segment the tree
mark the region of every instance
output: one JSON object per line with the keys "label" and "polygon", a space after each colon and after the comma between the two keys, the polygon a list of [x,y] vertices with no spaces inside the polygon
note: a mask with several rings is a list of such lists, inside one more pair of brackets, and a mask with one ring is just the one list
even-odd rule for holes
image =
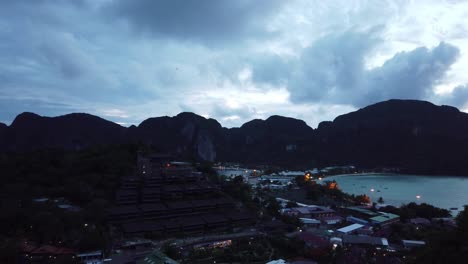
{"label": "tree", "polygon": [[380,204],[383,204],[384,202],[383,198],[381,196],[378,200],[379,205]]}
{"label": "tree", "polygon": [[266,208],[270,214],[274,216],[278,216],[279,214],[279,210],[281,209],[281,205],[279,203],[275,198],[271,197],[267,200],[268,203],[266,207]]}
{"label": "tree", "polygon": [[371,202],[370,197],[364,194],[360,195],[357,195],[356,198],[355,198],[358,203],[363,203],[367,204]]}

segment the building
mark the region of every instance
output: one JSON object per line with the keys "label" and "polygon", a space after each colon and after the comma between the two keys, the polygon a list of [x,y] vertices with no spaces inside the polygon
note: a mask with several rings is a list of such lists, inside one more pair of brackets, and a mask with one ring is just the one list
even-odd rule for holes
{"label": "building", "polygon": [[409,249],[419,247],[425,246],[426,244],[427,243],[423,241],[411,240],[402,240],[402,245],[403,243],[404,248]]}
{"label": "building", "polygon": [[86,264],[100,264],[104,263],[103,260],[103,256],[102,251],[94,251],[92,252],[86,252],[77,254],[76,256],[81,263]]}
{"label": "building", "polygon": [[330,225],[335,225],[339,223],[343,222],[343,218],[339,216],[331,216],[327,217],[323,217],[320,219],[323,224]]}
{"label": "building", "polygon": [[424,226],[431,225],[431,221],[429,219],[423,218],[413,218],[409,220],[410,223],[414,225]]}
{"label": "building", "polygon": [[168,235],[176,233],[184,233],[189,234],[207,232],[213,230],[221,230],[255,223],[253,215],[238,212],[239,206],[231,199],[222,193],[219,187],[209,182],[202,174],[194,172],[190,163],[182,162],[170,162],[171,157],[167,155],[152,155],[146,156],[138,155],[138,172],[136,176],[123,178],[120,187],[116,192],[116,205],[108,211],[108,222],[116,226],[118,230],[122,230],[124,234],[133,235]]}
{"label": "building", "polygon": [[154,251],[142,259],[137,261],[136,260],[136,264],[176,264],[180,263],[170,258],[161,252],[159,251]]}
{"label": "building", "polygon": [[368,220],[373,217],[379,216],[380,214],[376,212],[374,212],[365,208],[356,206],[351,206],[353,207],[348,207],[344,208],[344,213],[354,217],[366,220]]}
{"label": "building", "polygon": [[305,206],[290,208],[286,208],[281,210],[281,213],[287,215],[296,216],[300,218],[308,218],[321,219],[327,217],[331,217],[336,216],[336,214],[335,210],[323,206],[307,205],[309,206]]}
{"label": "building", "polygon": [[297,237],[300,239],[305,243],[306,249],[306,255],[309,256],[317,257],[324,256],[329,253],[329,252],[332,247],[332,245],[329,240],[311,233],[309,232],[303,232]]}
{"label": "building", "polygon": [[343,235],[342,238],[342,242],[344,246],[349,245],[356,245],[372,247],[388,247],[389,245],[388,241],[386,238],[380,237],[376,237],[360,235]]}
{"label": "building", "polygon": [[351,216],[347,216],[349,217],[346,217],[346,221],[352,223],[360,224],[365,225],[369,224],[369,222],[363,219]]}
{"label": "building", "polygon": [[21,251],[24,264],[25,263],[35,264],[63,262],[70,261],[75,258],[77,252],[74,249],[59,247],[48,245],[35,246],[31,244],[21,247]]}
{"label": "building", "polygon": [[364,225],[360,224],[354,224],[338,229],[336,232],[339,234],[350,234],[354,233],[358,230],[364,227]]}
{"label": "building", "polygon": [[400,218],[398,215],[389,213],[380,212],[379,211],[380,215],[373,217],[369,219],[372,224],[374,225],[385,226],[389,225],[393,223],[399,222]]}
{"label": "building", "polygon": [[375,225],[386,226],[399,221],[400,217],[398,215],[384,212],[375,212],[365,208],[356,206],[348,207],[343,209],[345,214],[346,213],[350,215],[346,218],[348,222],[356,223],[365,225],[369,223]]}
{"label": "building", "polygon": [[321,221],[316,219],[310,218],[299,218],[306,227],[319,227],[321,223]]}

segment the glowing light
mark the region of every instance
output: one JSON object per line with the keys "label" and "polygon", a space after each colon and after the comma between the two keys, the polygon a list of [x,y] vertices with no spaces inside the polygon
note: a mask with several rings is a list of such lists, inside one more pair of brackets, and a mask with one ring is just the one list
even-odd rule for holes
{"label": "glowing light", "polygon": [[322,180],[322,177],[317,178],[320,180]]}
{"label": "glowing light", "polygon": [[371,192],[375,192],[374,191],[373,187],[372,189],[370,189]]}
{"label": "glowing light", "polygon": [[419,199],[422,197],[420,195],[416,195],[416,198]]}

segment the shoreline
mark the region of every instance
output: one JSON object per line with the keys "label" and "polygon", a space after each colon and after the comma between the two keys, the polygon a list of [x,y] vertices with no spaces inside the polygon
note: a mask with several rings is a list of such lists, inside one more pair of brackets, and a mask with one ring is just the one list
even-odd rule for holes
{"label": "shoreline", "polygon": [[[357,176],[379,175],[389,177],[387,176],[420,177],[441,178],[439,179],[447,178],[451,178],[466,179],[466,177],[460,176],[446,176],[438,175],[440,176],[432,175],[416,175],[396,173],[385,173],[372,172],[368,173],[358,173],[338,174],[334,175],[322,176],[322,185],[325,179],[331,177]],[[396,207],[400,207],[404,204],[408,204],[414,202],[418,204],[425,203],[434,206],[434,207],[447,210],[450,213],[451,217],[455,217],[458,213],[462,211],[464,205],[449,207],[451,206],[437,204],[433,201],[421,200],[420,201],[416,200],[409,200],[400,204],[395,204],[392,197],[388,203],[384,203],[384,204]],[[379,194],[373,192],[369,193],[365,191],[361,194],[365,194],[370,196],[373,195],[373,198],[380,196],[386,200],[385,193]],[[345,191],[340,188],[344,193],[349,194],[353,194],[357,195],[357,192],[350,190]],[[332,180],[336,180],[340,185],[340,178],[335,178]],[[358,177],[354,178],[358,180]]]}

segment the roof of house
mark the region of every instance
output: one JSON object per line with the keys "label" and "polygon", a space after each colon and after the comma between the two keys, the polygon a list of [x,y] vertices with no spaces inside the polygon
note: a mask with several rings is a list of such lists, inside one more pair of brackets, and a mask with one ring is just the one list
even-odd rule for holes
{"label": "roof of house", "polygon": [[347,207],[348,210],[350,210],[358,212],[364,214],[368,216],[378,216],[379,214],[375,212],[371,211],[367,209],[355,206],[351,207]]}
{"label": "roof of house", "polygon": [[32,251],[31,254],[41,254],[60,255],[64,255],[75,254],[76,252],[76,250],[68,248],[62,248],[56,247],[49,245],[45,245],[41,246]]}
{"label": "roof of house", "polygon": [[205,223],[204,219],[202,217],[198,216],[195,216],[191,217],[184,217],[182,222],[181,220],[182,227],[183,226],[191,226],[204,225]]}
{"label": "roof of house", "polygon": [[381,215],[370,218],[371,221],[377,223],[383,223],[391,220],[398,219],[399,219],[399,216],[395,214],[387,213],[381,213]]}
{"label": "roof of house", "polygon": [[191,202],[187,201],[178,201],[176,202],[167,202],[166,204],[168,209],[181,209],[192,208],[193,206]]}
{"label": "roof of house", "polygon": [[162,230],[163,228],[161,224],[155,222],[145,221],[140,221],[142,222],[138,222],[126,223],[122,225],[122,228],[125,233],[135,233],[153,231]]}
{"label": "roof of house", "polygon": [[425,241],[411,240],[402,240],[403,245],[407,246],[408,245],[419,245],[421,246],[426,244],[426,242]]}
{"label": "roof of house", "polygon": [[230,219],[231,220],[235,220],[233,221],[240,220],[249,220],[254,218],[254,217],[251,213],[247,212],[229,211],[231,212],[226,213],[226,217]]}
{"label": "roof of house", "polygon": [[410,222],[410,223],[418,225],[419,224],[423,225],[427,225],[431,224],[431,221],[429,219],[423,218],[413,218],[409,220]]}
{"label": "roof of house", "polygon": [[206,214],[208,215],[203,215],[202,217],[205,222],[209,224],[218,223],[222,223],[227,221],[227,218],[222,215],[216,214]]}
{"label": "roof of house", "polygon": [[143,194],[157,194],[161,193],[161,192],[160,188],[143,188],[142,191]]}
{"label": "roof of house", "polygon": [[209,199],[206,199],[202,200],[193,200],[191,201],[194,207],[210,206],[214,206],[216,205],[216,201],[214,200]]}
{"label": "roof of house", "polygon": [[305,242],[308,246],[319,247],[326,247],[330,246],[330,242],[326,239],[309,232],[302,232],[298,237]]}
{"label": "roof of house", "polygon": [[178,262],[172,259],[171,259],[162,253],[158,251],[154,251],[143,259],[137,261],[136,263],[139,264],[178,264]]}
{"label": "roof of house", "polygon": [[316,219],[310,218],[298,218],[305,224],[320,224],[321,222],[321,221]]}
{"label": "roof of house", "polygon": [[379,237],[364,236],[358,235],[344,235],[343,238],[343,243],[354,244],[364,244],[382,246],[389,246],[387,238]]}
{"label": "roof of house", "polygon": [[138,194],[137,190],[129,189],[121,189],[116,191],[116,196],[118,197],[123,196],[134,195],[138,195]]}
{"label": "roof of house", "polygon": [[150,204],[141,204],[140,207],[143,212],[158,211],[165,211],[167,208],[164,204],[160,203],[152,203]]}
{"label": "roof of house", "polygon": [[139,213],[139,209],[137,206],[133,205],[128,205],[130,206],[117,206],[110,209],[110,214],[112,215],[121,214],[138,213]]}
{"label": "roof of house", "polygon": [[337,232],[346,233],[348,233],[354,231],[363,227],[365,226],[361,224],[353,224],[339,229],[338,228]]}

